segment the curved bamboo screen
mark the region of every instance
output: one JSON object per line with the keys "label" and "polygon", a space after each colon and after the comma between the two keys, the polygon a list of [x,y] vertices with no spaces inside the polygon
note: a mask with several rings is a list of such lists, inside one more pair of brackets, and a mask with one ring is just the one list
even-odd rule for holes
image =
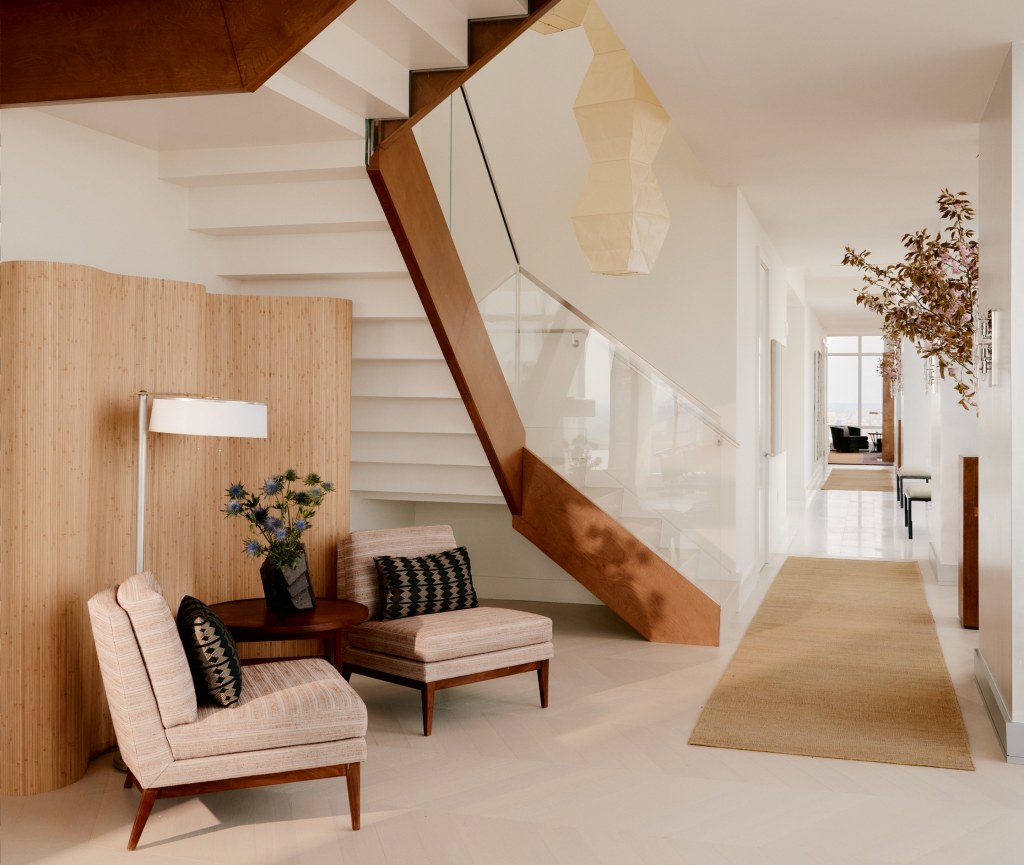
{"label": "curved bamboo screen", "polygon": [[112,274],[76,264],[0,262],[0,391],[0,475],[2,479],[3,573],[0,589],[2,633],[3,764],[2,794],[40,793],[73,782],[83,774],[90,757],[114,743],[84,602],[96,591],[131,574],[134,560],[135,395],[138,390],[191,393],[266,402],[270,408],[268,440],[150,435],[147,524],[147,566],[155,572],[173,610],[186,592],[208,602],[261,595],[257,563],[241,554],[242,526],[219,516],[226,484],[241,479],[252,485],[280,470],[317,471],[337,484],[340,494],[326,499],[308,543],[314,585],[321,596],[336,592],[335,546],[348,524],[349,411],[351,352],[351,304],[348,300],[210,295],[198,284]]}

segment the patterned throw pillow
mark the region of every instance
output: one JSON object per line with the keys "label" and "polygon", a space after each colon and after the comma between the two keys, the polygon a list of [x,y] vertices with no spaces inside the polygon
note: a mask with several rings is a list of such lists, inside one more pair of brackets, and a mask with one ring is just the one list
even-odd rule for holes
{"label": "patterned throw pillow", "polygon": [[177,627],[189,662],[197,694],[221,706],[233,706],[239,701],[242,689],[241,664],[233,637],[220,618],[202,602],[191,596],[186,596],[181,600],[176,619]]}
{"label": "patterned throw pillow", "polygon": [[373,558],[381,583],[382,607],[382,619],[387,620],[478,607],[478,601],[472,581],[469,556],[465,546],[415,558],[382,556]]}

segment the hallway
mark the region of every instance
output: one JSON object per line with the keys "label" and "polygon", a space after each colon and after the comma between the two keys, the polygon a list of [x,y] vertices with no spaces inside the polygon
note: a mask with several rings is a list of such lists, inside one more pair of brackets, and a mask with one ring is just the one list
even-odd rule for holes
{"label": "hallway", "polygon": [[937,585],[927,564],[928,522],[923,509],[916,539],[907,543],[893,494],[819,491],[790,513],[792,554],[918,558],[943,649],[963,711],[977,771],[969,772],[689,746],[686,738],[785,556],[775,556],[741,611],[724,612],[722,648],[647,644],[599,605],[499,603],[549,613],[555,621],[556,656],[552,666],[552,707],[538,710],[533,677],[520,676],[440,693],[433,737],[419,736],[419,697],[413,692],[356,676],[352,682],[369,705],[369,758],[364,768],[363,830],[353,834],[348,827],[343,781],[337,779],[158,803],[138,852],[123,852],[138,793],[121,789],[122,776],[111,769],[109,755],[95,760],[84,780],[51,794],[2,801],[1,838],[4,865],[117,863],[341,863],[345,865],[405,865],[418,862],[477,865],[829,865],[1007,865],[1019,861],[1020,827],[1024,821],[1024,768],[1005,764],[973,679],[973,650],[978,634],[958,627],[955,586]]}

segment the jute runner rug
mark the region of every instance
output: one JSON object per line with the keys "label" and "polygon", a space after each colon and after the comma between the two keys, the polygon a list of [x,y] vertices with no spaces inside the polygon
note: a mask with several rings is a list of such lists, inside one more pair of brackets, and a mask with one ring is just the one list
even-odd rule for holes
{"label": "jute runner rug", "polygon": [[863,491],[894,492],[894,483],[892,471],[883,469],[878,470],[866,469],[841,469],[833,468],[820,489],[828,490]]}
{"label": "jute runner rug", "polygon": [[791,557],[786,560],[693,731],[689,744],[760,751],[970,770],[974,768],[960,708],[943,657],[916,563]]}

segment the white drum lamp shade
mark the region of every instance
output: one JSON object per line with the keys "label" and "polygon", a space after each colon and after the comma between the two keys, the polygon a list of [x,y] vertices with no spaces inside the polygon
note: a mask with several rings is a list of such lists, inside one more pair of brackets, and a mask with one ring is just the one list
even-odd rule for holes
{"label": "white drum lamp shade", "polygon": [[267,406],[260,403],[203,398],[154,396],[148,429],[152,432],[191,435],[237,437],[245,438],[267,438]]}

